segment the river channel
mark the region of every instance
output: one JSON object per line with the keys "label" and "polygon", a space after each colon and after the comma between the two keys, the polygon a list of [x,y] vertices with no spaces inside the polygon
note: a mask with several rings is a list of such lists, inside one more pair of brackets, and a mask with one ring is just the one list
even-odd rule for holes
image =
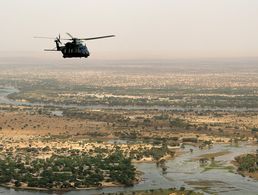
{"label": "river channel", "polygon": [[164,110],[171,111],[190,111],[188,110],[195,111],[234,111],[238,112],[253,111],[258,111],[258,108],[245,108],[225,107],[224,108],[218,107],[186,107],[166,106],[132,106],[128,105],[120,106],[115,106],[101,105],[103,104],[97,105],[81,105],[71,104],[67,105],[59,104],[54,104],[50,103],[50,104],[45,103],[41,103],[33,102],[35,103],[27,102],[21,102],[13,100],[8,98],[8,95],[14,93],[19,92],[19,90],[12,87],[1,87],[0,85],[0,104],[22,105],[33,106],[50,106],[64,108],[73,108],[73,107],[81,109],[109,109],[118,110],[122,109],[123,110],[161,110],[166,111]]}

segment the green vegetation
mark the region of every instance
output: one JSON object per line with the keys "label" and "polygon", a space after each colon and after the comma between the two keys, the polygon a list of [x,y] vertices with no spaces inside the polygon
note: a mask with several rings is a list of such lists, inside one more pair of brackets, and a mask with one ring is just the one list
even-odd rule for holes
{"label": "green vegetation", "polygon": [[209,165],[205,166],[203,171],[201,172],[204,172],[216,169],[221,169],[226,170],[230,172],[233,172],[234,168],[235,167],[228,165],[230,166],[225,166],[222,162],[218,161],[212,161]]}
{"label": "green vegetation", "polygon": [[[38,139],[44,143],[44,147],[40,147],[29,145],[26,147],[17,147],[3,148],[0,161],[0,184],[11,187],[25,188],[27,187],[32,188],[55,189],[57,190],[62,189],[93,188],[100,188],[111,182],[118,185],[131,186],[137,181],[136,176],[136,170],[130,160],[141,160],[147,157],[153,158],[156,162],[160,162],[162,158],[167,155],[173,156],[175,152],[169,150],[165,141],[151,147],[144,145],[137,146],[128,144],[126,148],[118,145],[106,145],[100,146],[95,142],[87,140],[75,140],[63,135],[49,135]],[[60,144],[65,142],[71,143],[70,147],[56,147],[57,142]],[[79,145],[79,148],[72,148],[73,144]],[[50,142],[56,142],[51,145]]]}
{"label": "green vegetation", "polygon": [[225,155],[231,153],[227,150],[224,150],[226,151],[222,151],[213,153],[204,154],[199,156],[199,158],[205,158],[210,159]]}
{"label": "green vegetation", "polygon": [[107,156],[98,154],[94,157],[86,154],[81,155],[65,156],[53,155],[52,157],[45,159],[36,159],[32,160],[27,156],[6,156],[5,160],[0,160],[0,183],[4,184],[13,183],[16,187],[20,187],[22,182],[29,187],[44,188],[52,189],[50,188],[59,189],[101,187],[103,182],[116,182],[128,186],[133,185],[135,178],[135,169],[129,158],[125,158],[120,150],[116,150],[115,152]]}
{"label": "green vegetation", "polygon": [[252,133],[254,133],[258,132],[258,128],[257,127],[253,127],[251,130]]}
{"label": "green vegetation", "polygon": [[168,149],[166,144],[162,144],[162,146],[155,147],[149,148],[151,149],[143,148],[139,148],[136,150],[131,150],[129,156],[133,159],[140,160],[145,157],[151,157],[155,160],[157,161],[161,159],[163,157],[167,155],[169,155],[173,157],[175,153],[174,151],[171,151]]}
{"label": "green vegetation", "polygon": [[185,128],[186,129],[190,127],[191,125],[186,122],[185,121],[185,120],[178,118],[174,118],[176,119],[170,119],[169,123],[170,121],[170,124],[171,127],[181,128]]}
{"label": "green vegetation", "polygon": [[252,154],[246,154],[248,155],[240,156],[236,157],[235,159],[239,165],[238,170],[241,171],[255,172],[258,171],[258,159],[256,155]]}

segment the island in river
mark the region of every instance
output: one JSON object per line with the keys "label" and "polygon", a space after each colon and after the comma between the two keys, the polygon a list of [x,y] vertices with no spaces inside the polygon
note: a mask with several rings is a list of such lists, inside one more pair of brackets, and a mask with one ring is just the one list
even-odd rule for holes
{"label": "island in river", "polygon": [[234,164],[239,168],[237,169],[239,173],[245,176],[247,176],[255,179],[258,180],[258,149],[255,155],[255,153],[251,154],[245,154],[238,156],[235,157],[235,159]]}

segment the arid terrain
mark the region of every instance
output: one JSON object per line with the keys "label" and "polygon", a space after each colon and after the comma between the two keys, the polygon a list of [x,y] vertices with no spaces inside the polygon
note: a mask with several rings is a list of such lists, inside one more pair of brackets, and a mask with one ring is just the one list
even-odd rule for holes
{"label": "arid terrain", "polygon": [[[99,189],[107,187],[130,186],[137,185],[144,181],[144,171],[138,169],[139,163],[149,163],[156,164],[160,175],[168,176],[173,168],[168,165],[180,156],[189,155],[197,151],[201,153],[195,157],[189,157],[190,161],[199,162],[201,167],[206,171],[217,169],[227,169],[234,172],[234,164],[222,165],[220,161],[223,156],[234,155],[234,148],[241,147],[245,144],[252,146],[251,151],[255,154],[253,148],[257,147],[258,127],[258,72],[255,60],[250,60],[248,66],[244,69],[234,61],[203,61],[197,66],[188,62],[161,61],[150,64],[146,62],[110,62],[104,65],[100,62],[89,65],[81,65],[75,68],[66,64],[61,70],[58,66],[17,67],[2,67],[0,74],[0,144],[1,148],[0,159],[0,181],[3,186],[18,188],[46,190]],[[198,192],[205,192],[204,187],[199,188],[195,185],[205,185],[199,181],[188,181],[177,186],[169,186],[178,188],[186,186],[194,189]],[[231,148],[217,151],[216,146]],[[252,172],[257,172],[257,164]],[[237,154],[246,154],[240,150]],[[212,185],[206,183],[208,189]],[[223,67],[222,63],[230,65]],[[233,73],[229,67],[234,67]]]}

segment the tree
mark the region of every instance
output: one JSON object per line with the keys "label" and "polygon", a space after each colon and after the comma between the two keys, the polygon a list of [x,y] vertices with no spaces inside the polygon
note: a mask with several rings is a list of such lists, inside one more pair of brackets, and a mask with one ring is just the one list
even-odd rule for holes
{"label": "tree", "polygon": [[20,187],[21,185],[20,181],[18,180],[16,180],[15,183],[15,187]]}

